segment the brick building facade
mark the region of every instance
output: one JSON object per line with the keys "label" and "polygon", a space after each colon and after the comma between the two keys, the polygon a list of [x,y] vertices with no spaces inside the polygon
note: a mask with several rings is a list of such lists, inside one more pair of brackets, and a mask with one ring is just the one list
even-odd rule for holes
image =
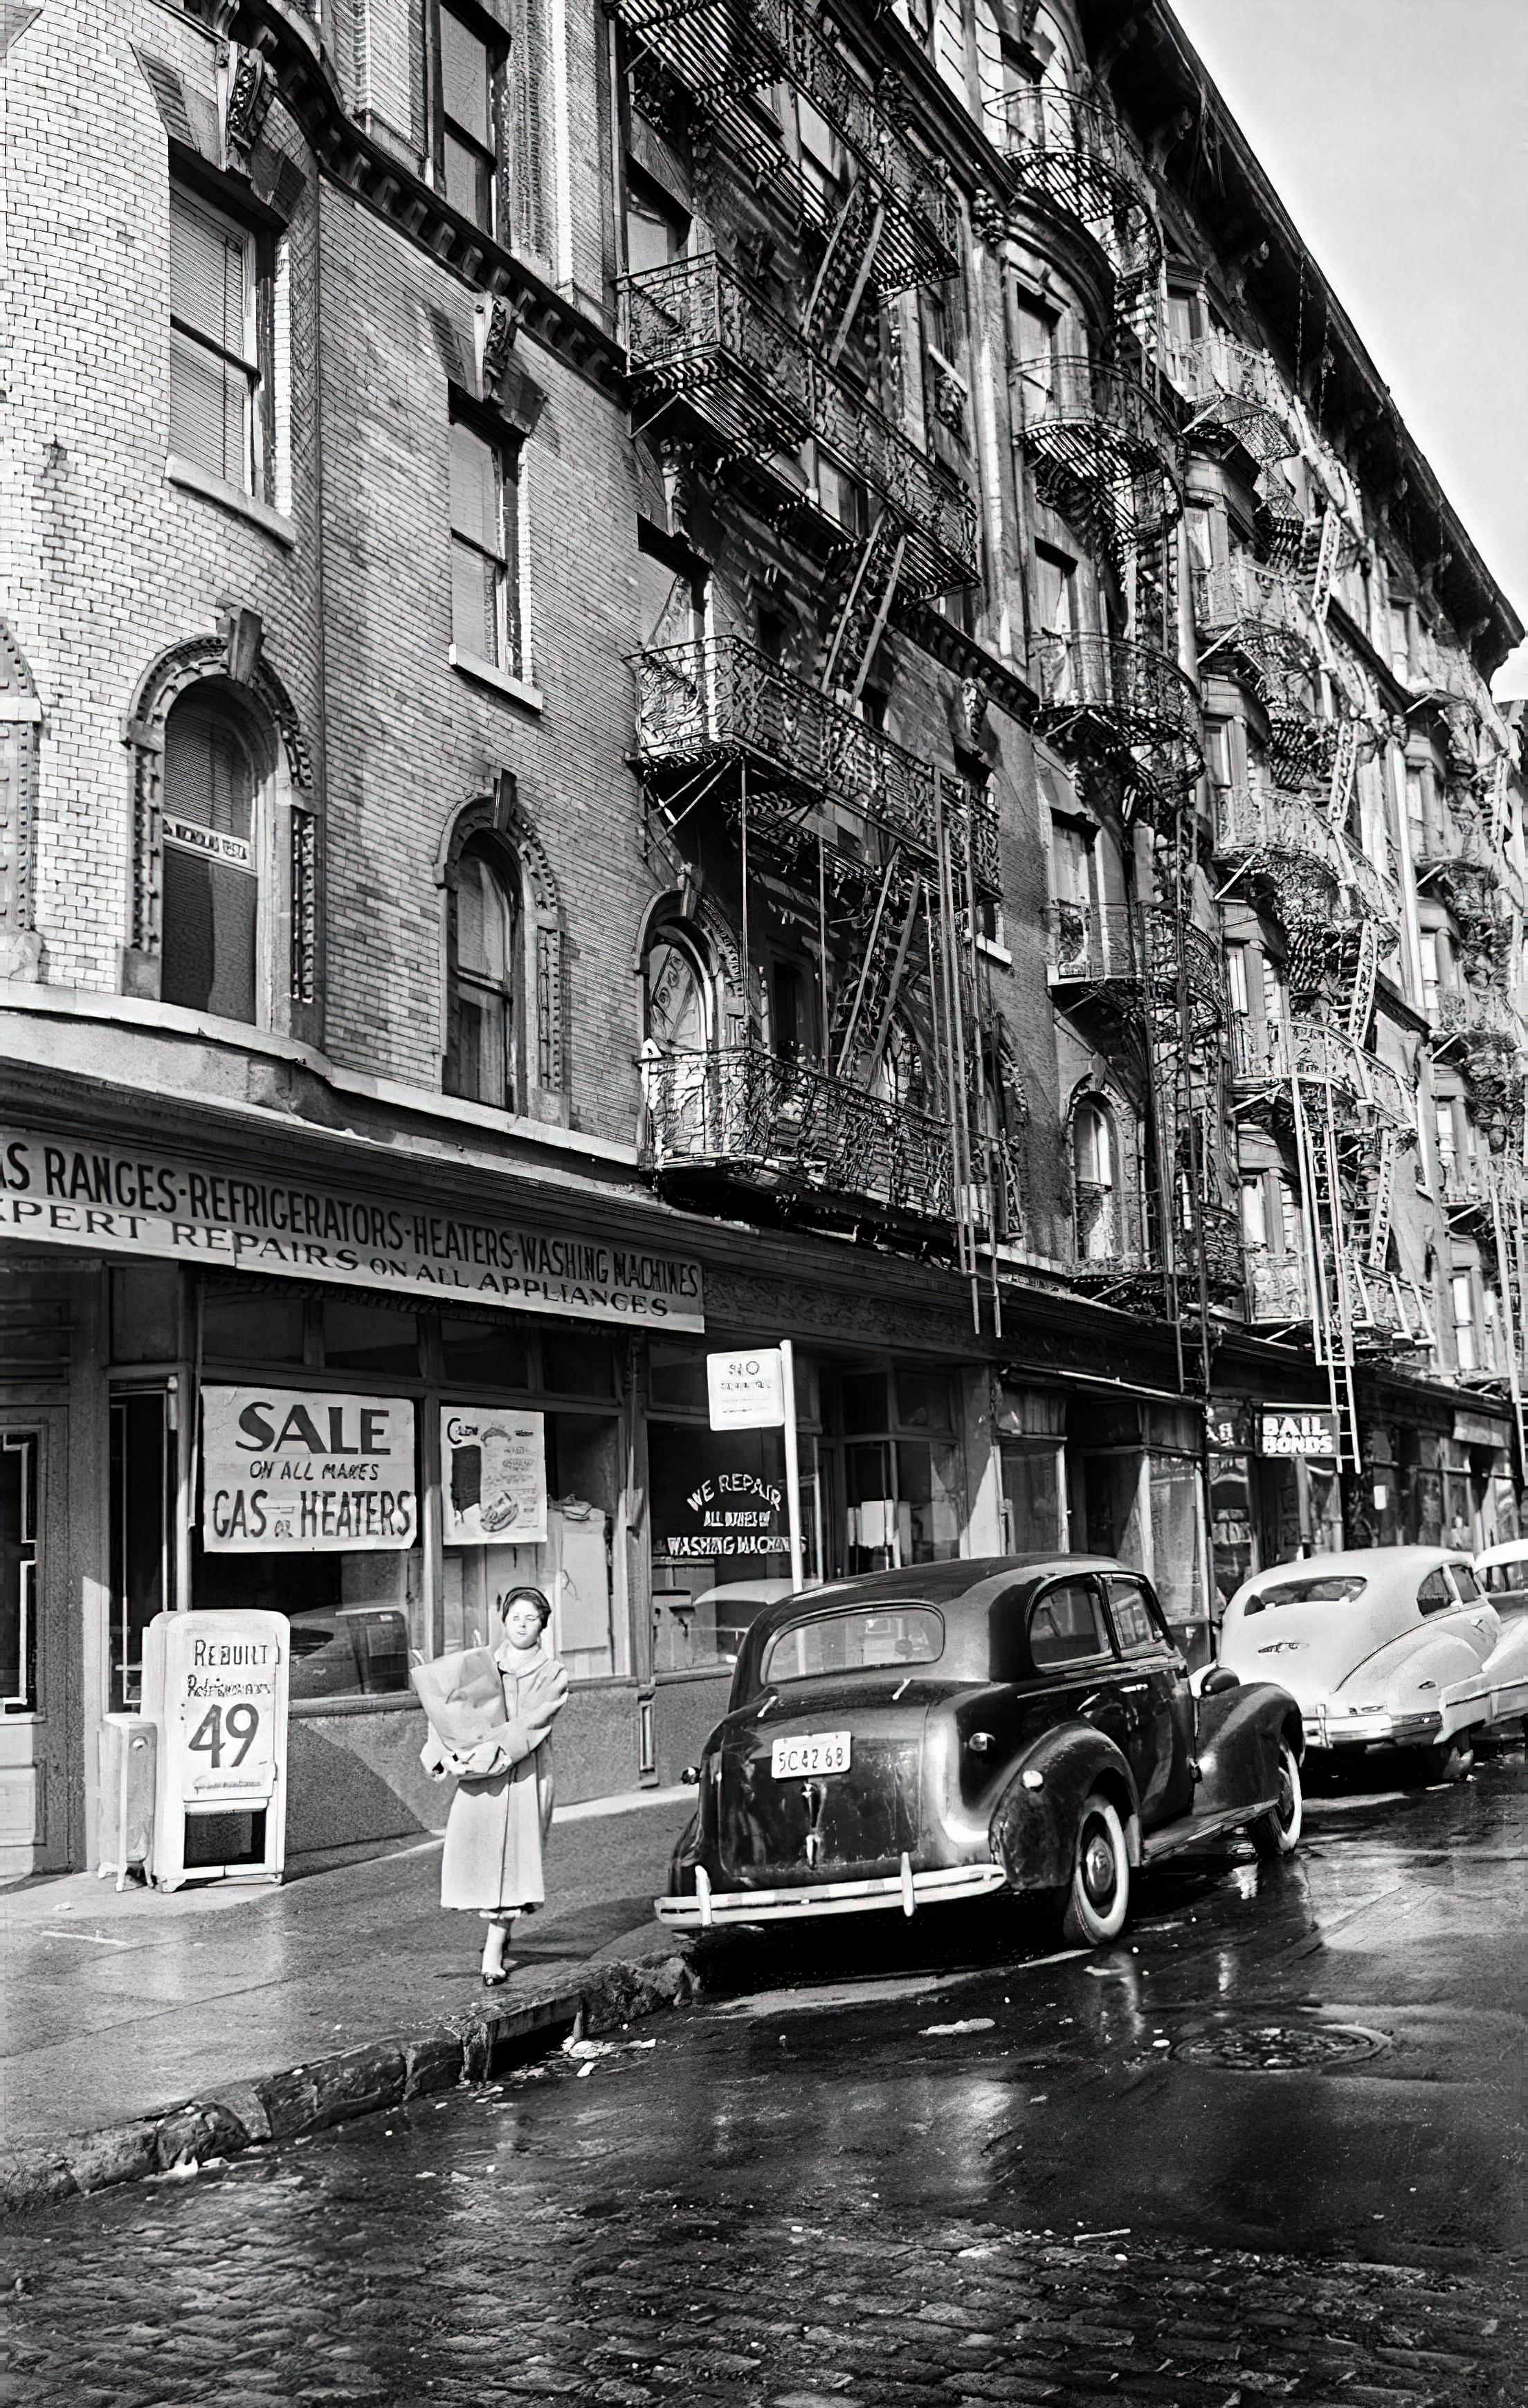
{"label": "brick building facade", "polygon": [[[575,1684],[562,1756],[575,1795],[670,1778],[718,1710],[745,1604],[725,1590],[785,1570],[784,1462],[776,1434],[709,1432],[706,1349],[794,1342],[808,1574],[1022,1546],[1099,1546],[1146,1565],[1191,1648],[1247,1568],[1341,1536],[1505,1535],[1521,1469],[1523,823],[1520,732],[1491,703],[1489,675],[1522,632],[1170,12],[1113,0],[901,0],[882,14],[776,1],[44,0],[2,27],[9,291],[0,592],[0,1863],[21,1870],[80,1862],[95,1845],[97,1729],[135,1702],[142,1627],[162,1606],[259,1601],[294,1616],[294,1842],[365,1838],[426,1818],[406,1656],[468,1641],[515,1578],[547,1584]],[[413,1402],[419,1519],[407,1546],[310,1555],[217,1544],[202,1392],[245,1386]],[[541,1417],[546,1535],[516,1547],[466,1488],[451,1412]]]}

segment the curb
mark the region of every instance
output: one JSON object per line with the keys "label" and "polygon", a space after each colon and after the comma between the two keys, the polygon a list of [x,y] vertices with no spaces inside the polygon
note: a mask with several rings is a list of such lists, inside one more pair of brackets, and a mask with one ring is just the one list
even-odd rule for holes
{"label": "curb", "polygon": [[122,2125],[0,2153],[0,2216],[322,2129],[423,2095],[486,2082],[502,2052],[533,2053],[535,2043],[574,2027],[592,2035],[685,2003],[699,1986],[690,1956],[674,1952],[662,1957],[614,1959],[592,1967],[575,1981],[461,2014],[405,2035],[382,2038]]}

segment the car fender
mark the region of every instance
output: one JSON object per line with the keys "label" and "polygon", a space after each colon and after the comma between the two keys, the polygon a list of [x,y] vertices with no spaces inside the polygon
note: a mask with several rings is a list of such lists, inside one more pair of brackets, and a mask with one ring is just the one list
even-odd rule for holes
{"label": "car fender", "polygon": [[1230,1812],[1241,1805],[1251,1807],[1277,1794],[1280,1745],[1287,1741],[1299,1762],[1305,1752],[1301,1705],[1290,1692],[1275,1683],[1257,1682],[1201,1697],[1197,1702],[1196,1758],[1201,1777],[1194,1802],[1195,1815]]}
{"label": "car fender", "polygon": [[1071,1880],[1077,1825],[1084,1802],[1093,1790],[1102,1788],[1119,1811],[1132,1865],[1141,1862],[1139,1799],[1128,1761],[1113,1742],[1086,1723],[1077,1722],[1055,1727],[1024,1755],[993,1813],[988,1838],[992,1856],[1004,1869],[1011,1888],[1021,1891],[1061,1889]]}

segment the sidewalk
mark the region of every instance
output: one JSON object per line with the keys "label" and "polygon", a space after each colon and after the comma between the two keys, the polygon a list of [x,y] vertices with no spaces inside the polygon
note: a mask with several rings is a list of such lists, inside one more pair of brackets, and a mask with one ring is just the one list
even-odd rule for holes
{"label": "sidewalk", "polygon": [[[86,1874],[36,1881],[0,1895],[0,2186],[50,2156],[74,2166],[67,2137],[145,2124],[187,2102],[223,2099],[375,2042],[394,2050],[454,2033],[457,2069],[490,2052],[495,2039],[557,2019],[566,2006],[570,2020],[588,1968],[607,1967],[605,1987],[619,1997],[622,1963],[656,1965],[677,1954],[652,1917],[652,1898],[665,1886],[669,1852],[693,1808],[692,1793],[678,1790],[568,1809],[555,1823],[547,1857],[548,1907],[517,1926],[512,1955],[517,1969],[501,1990],[484,1991],[478,1977],[483,1926],[439,1909],[440,1839],[400,1843],[393,1852],[297,1865],[281,1889],[241,1889],[217,1885],[165,1896]],[[238,2108],[247,2139],[274,2129],[267,2098]],[[55,2188],[91,2186],[77,2171]],[[308,2116],[309,2124],[337,2120],[331,2113]]]}

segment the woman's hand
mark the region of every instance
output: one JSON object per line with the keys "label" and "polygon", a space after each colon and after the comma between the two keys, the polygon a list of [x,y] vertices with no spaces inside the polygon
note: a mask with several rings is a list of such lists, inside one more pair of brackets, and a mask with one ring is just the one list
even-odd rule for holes
{"label": "woman's hand", "polygon": [[455,1762],[459,1777],[473,1778],[489,1778],[504,1769],[502,1754],[497,1742],[490,1740],[480,1743],[469,1751],[456,1756]]}

